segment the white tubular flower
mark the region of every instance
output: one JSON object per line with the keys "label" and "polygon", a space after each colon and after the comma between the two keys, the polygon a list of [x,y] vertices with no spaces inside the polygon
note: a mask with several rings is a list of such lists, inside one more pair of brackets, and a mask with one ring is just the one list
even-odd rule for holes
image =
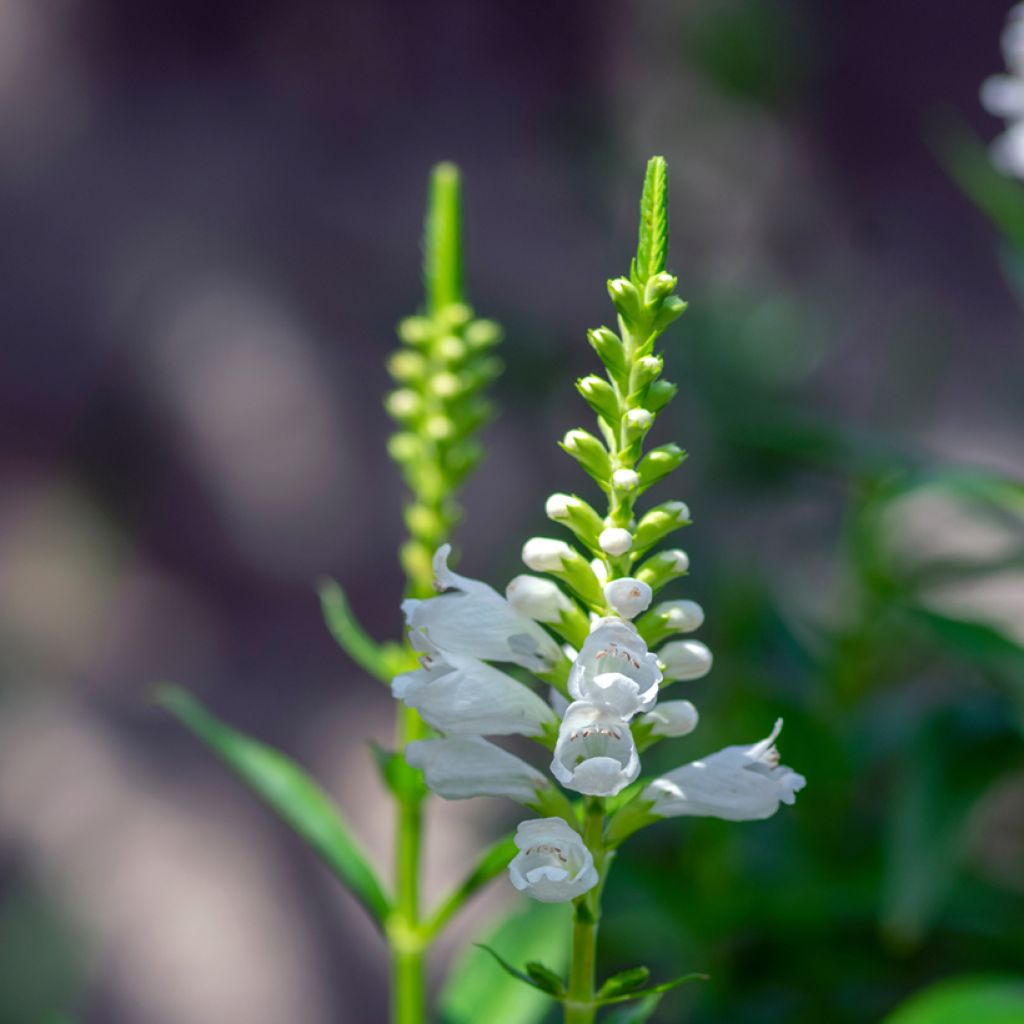
{"label": "white tubular flower", "polygon": [[523,821],[518,827],[514,842],[520,851],[509,864],[510,880],[515,888],[539,901],[548,903],[567,902],[592,889],[599,880],[592,855],[577,832],[562,819],[558,817]]}
{"label": "white tubular flower", "polygon": [[506,598],[515,610],[539,622],[552,623],[559,622],[561,615],[572,611],[573,604],[565,594],[552,580],[523,574],[513,578],[506,587]]}
{"label": "white tubular flower", "polygon": [[524,563],[527,567],[536,572],[557,572],[562,570],[565,560],[573,556],[573,551],[566,542],[555,539],[535,537],[528,540],[523,546],[521,556]]}
{"label": "white tubular flower", "polygon": [[640,769],[638,753],[627,721],[606,707],[577,700],[566,710],[555,748],[551,768],[553,775],[567,788],[584,794],[598,796],[614,796],[636,779]]}
{"label": "white tubular flower", "polygon": [[534,671],[544,671],[560,659],[560,650],[554,639],[537,623],[517,611],[499,594],[487,584],[458,575],[446,567],[451,545],[442,545],[434,556],[434,575],[438,589],[459,591],[424,600],[408,599],[401,604],[409,629],[410,641],[415,649],[430,654],[440,651],[483,659],[510,662]]}
{"label": "white tubular flower", "polygon": [[472,657],[447,654],[423,657],[425,668],[397,676],[392,683],[393,695],[418,711],[428,724],[443,733],[469,735],[519,735],[535,736],[543,733],[545,724],[557,724],[558,718],[549,706],[533,691],[509,675]]}
{"label": "white tubular flower", "polygon": [[588,636],[574,662],[568,678],[568,691],[574,699],[601,705],[628,721],[636,712],[649,710],[655,703],[662,677],[657,656],[649,652],[643,640],[631,624],[615,617],[595,620]]}
{"label": "white tubular flower", "polygon": [[689,700],[661,701],[654,709],[643,717],[643,721],[652,723],[651,735],[666,738],[673,738],[687,735],[695,729],[699,720],[698,710]]}
{"label": "white tubular flower", "polygon": [[410,766],[423,770],[429,789],[443,799],[456,800],[484,796],[506,797],[523,804],[531,804],[536,800],[538,792],[550,784],[541,773],[521,759],[479,736],[458,736],[440,739],[414,741],[406,746],[405,757]]}
{"label": "white tubular flower", "polygon": [[626,577],[614,580],[606,584],[603,589],[605,599],[614,611],[624,619],[631,619],[646,610],[650,604],[653,594],[651,587],[647,584],[634,578]]}
{"label": "white tubular flower", "polygon": [[1002,38],[1002,49],[1009,74],[992,76],[982,84],[981,103],[990,113],[1007,121],[1007,129],[992,142],[990,151],[993,163],[1001,172],[1024,179],[1024,6],[1017,4],[1009,12]]}
{"label": "white tubular flower", "polygon": [[780,718],[769,737],[752,746],[730,746],[704,759],[685,765],[650,783],[643,792],[642,799],[653,802],[651,813],[661,817],[690,816],[710,816],[732,821],[758,820],[768,818],[776,812],[780,803],[795,804],[795,795],[807,783],[803,776],[780,764],[780,757],[774,743],[783,725]]}
{"label": "white tubular flower", "polygon": [[598,539],[599,545],[605,553],[614,556],[622,555],[629,551],[632,546],[632,536],[627,529],[615,527],[611,527],[602,531]]}
{"label": "white tubular flower", "polygon": [[681,681],[692,681],[706,676],[712,668],[713,658],[711,651],[705,644],[696,640],[672,641],[664,646],[657,652],[657,658],[666,678]]}

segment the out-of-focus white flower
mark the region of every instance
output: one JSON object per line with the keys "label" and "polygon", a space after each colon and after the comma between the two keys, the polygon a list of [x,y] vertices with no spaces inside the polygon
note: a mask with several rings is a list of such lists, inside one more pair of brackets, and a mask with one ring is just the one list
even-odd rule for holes
{"label": "out-of-focus white flower", "polygon": [[684,641],[674,641],[664,645],[657,653],[657,658],[664,672],[665,677],[672,680],[687,681],[694,680],[704,677],[710,672],[713,662],[713,657],[709,648],[698,640],[686,640]]}
{"label": "out-of-focus white flower", "polygon": [[657,656],[649,652],[643,640],[631,624],[616,618],[595,619],[590,633],[575,659],[568,678],[568,691],[577,700],[602,705],[628,721],[636,712],[649,710],[655,703],[662,676]]}
{"label": "out-of-focus white flower", "polygon": [[666,627],[674,632],[688,633],[699,629],[705,620],[705,614],[702,608],[698,603],[691,600],[673,600],[659,603],[653,610],[654,614],[663,616]]}
{"label": "out-of-focus white flower", "polygon": [[427,723],[443,733],[471,735],[541,735],[546,724],[555,725],[558,720],[551,708],[531,689],[505,673],[475,658],[451,654],[425,655],[423,668],[397,676],[392,683],[393,695],[418,711]]}
{"label": "out-of-focus white flower", "polygon": [[554,623],[560,622],[561,615],[572,611],[573,605],[570,599],[552,580],[523,574],[513,578],[506,586],[506,598],[517,611],[539,622]]}
{"label": "out-of-focus white flower", "polygon": [[539,791],[550,785],[545,776],[521,759],[479,736],[454,736],[440,739],[414,741],[406,746],[405,757],[410,766],[423,770],[429,789],[444,799],[455,800],[483,796],[503,796],[523,804],[533,804]]}
{"label": "out-of-focus white flower", "polygon": [[636,779],[640,768],[638,753],[627,721],[606,707],[577,700],[565,711],[550,769],[557,780],[567,788],[584,794],[598,796],[614,796]]}
{"label": "out-of-focus white flower", "polygon": [[520,851],[509,864],[510,879],[514,887],[541,902],[568,902],[593,888],[599,879],[591,854],[578,833],[561,818],[546,818],[523,821],[518,827],[514,842]]}
{"label": "out-of-focus white flower", "polygon": [[700,760],[683,766],[653,781],[644,789],[641,799],[652,802],[651,813],[659,817],[692,816],[709,816],[734,821],[760,820],[774,815],[780,803],[794,804],[796,793],[804,787],[806,779],[787,766],[780,765],[780,756],[774,743],[783,725],[780,718],[769,737],[751,746],[731,746]]}
{"label": "out-of-focus white flower", "polygon": [[446,567],[451,545],[442,545],[434,556],[435,583],[438,589],[457,591],[424,600],[408,599],[401,604],[409,629],[410,641],[415,649],[430,654],[440,651],[483,659],[510,662],[535,671],[544,671],[560,660],[561,652],[556,642],[541,626],[512,607],[507,600],[486,584],[454,573]]}
{"label": "out-of-focus white flower", "polygon": [[650,604],[653,594],[651,587],[646,583],[634,578],[626,577],[607,582],[603,589],[605,599],[613,610],[624,619],[631,619],[646,610]]}
{"label": "out-of-focus white flower", "polygon": [[651,735],[668,738],[681,737],[690,733],[697,727],[699,716],[696,708],[689,700],[663,701],[643,717],[642,721],[652,723]]}
{"label": "out-of-focus white flower", "polygon": [[561,571],[566,560],[572,557],[574,550],[564,541],[548,538],[535,537],[526,541],[522,549],[522,560],[527,567],[537,572],[556,572]]}
{"label": "out-of-focus white flower", "polygon": [[993,163],[1001,172],[1024,179],[1024,4],[1017,4],[1009,12],[1001,40],[1004,57],[1009,74],[992,76],[983,83],[981,89],[981,104],[993,115],[1004,119],[1008,122],[1006,130],[993,141],[990,151]]}
{"label": "out-of-focus white flower", "polygon": [[633,538],[629,531],[623,528],[611,527],[602,531],[598,539],[599,545],[605,553],[614,556],[622,555],[629,551],[632,546]]}

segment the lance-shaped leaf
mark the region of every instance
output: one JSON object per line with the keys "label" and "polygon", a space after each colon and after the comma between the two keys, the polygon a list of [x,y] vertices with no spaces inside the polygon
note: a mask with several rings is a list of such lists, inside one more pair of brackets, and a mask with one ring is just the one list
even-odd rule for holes
{"label": "lance-shaped leaf", "polygon": [[667,165],[664,157],[656,156],[650,159],[647,166],[641,201],[638,247],[632,275],[635,284],[639,287],[656,274],[663,272],[665,268],[668,243],[668,186]]}
{"label": "lance-shaped leaf", "polygon": [[596,998],[596,1005],[604,1006],[660,995],[670,990],[689,982],[701,980],[708,980],[708,975],[697,973],[691,973],[648,988]]}
{"label": "lance-shaped leaf", "polygon": [[508,975],[556,999],[560,999],[565,994],[564,985],[559,975],[539,962],[533,961],[526,965],[525,971],[521,971],[514,967],[492,948],[482,944],[477,945],[490,955]]}
{"label": "lance-shaped leaf", "polygon": [[280,752],[233,729],[206,711],[198,701],[182,688],[167,686],[158,691],[157,702],[176,717],[223,760],[228,767],[317,853],[330,869],[356,896],[379,923],[383,924],[392,908],[381,883],[336,805],[306,772]]}
{"label": "lance-shaped leaf", "polygon": [[410,657],[404,648],[396,644],[379,644],[366,633],[354,615],[342,588],[333,580],[325,579],[317,586],[324,617],[329,630],[336,641],[357,664],[378,680],[389,683],[394,676],[410,667]]}

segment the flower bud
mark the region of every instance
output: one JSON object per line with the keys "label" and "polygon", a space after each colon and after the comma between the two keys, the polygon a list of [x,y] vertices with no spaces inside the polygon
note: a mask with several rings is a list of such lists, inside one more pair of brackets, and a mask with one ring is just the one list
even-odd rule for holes
{"label": "flower bud", "polygon": [[571,612],[574,607],[573,603],[553,581],[524,574],[513,578],[506,587],[506,598],[517,611],[539,622],[548,623],[557,623],[563,613]]}
{"label": "flower bud", "polygon": [[695,706],[688,700],[662,701],[650,712],[645,715],[641,721],[645,723],[651,723],[651,735],[666,738],[673,738],[687,735],[695,729],[699,720],[699,715]]}
{"label": "flower bud", "polygon": [[545,507],[546,514],[551,519],[567,526],[585,544],[592,549],[598,548],[597,539],[604,527],[603,520],[589,504],[576,496],[556,493],[548,497]]}
{"label": "flower bud", "polygon": [[616,527],[604,529],[599,537],[599,547],[607,554],[614,556],[622,555],[629,551],[633,542],[632,536],[628,530]]}
{"label": "flower bud", "polygon": [[435,355],[443,361],[453,363],[463,359],[466,353],[466,343],[456,335],[448,334],[438,339],[434,348]]}
{"label": "flower bud", "polygon": [[472,318],[472,309],[464,303],[451,303],[438,311],[437,318],[448,327],[454,329],[460,328],[468,324]]}
{"label": "flower bud", "polygon": [[686,459],[686,453],[676,445],[670,443],[651,450],[641,461],[638,468],[641,484],[645,489],[677,468]]}
{"label": "flower bud", "polygon": [[686,504],[680,501],[668,501],[652,508],[642,517],[636,527],[634,544],[637,550],[645,550],[657,543],[667,535],[689,522],[689,510]]}
{"label": "flower bud", "polygon": [[566,560],[572,557],[575,552],[567,543],[556,539],[535,537],[528,540],[522,548],[522,560],[527,567],[536,572],[557,572],[562,570]]}
{"label": "flower bud", "polygon": [[496,322],[484,319],[474,321],[467,326],[464,333],[466,343],[474,350],[479,350],[493,346],[501,340],[502,330]]}
{"label": "flower bud", "polygon": [[675,633],[689,633],[699,628],[704,623],[704,611],[696,602],[688,600],[676,600],[660,603],[650,610],[636,625],[649,645],[653,646]]}
{"label": "flower bud", "polygon": [[391,436],[387,443],[388,453],[396,462],[403,463],[412,462],[422,457],[423,451],[423,443],[417,435],[409,432],[400,432]]}
{"label": "flower bud", "polygon": [[617,334],[605,326],[588,331],[588,340],[601,361],[608,369],[616,379],[624,378],[628,371],[626,364],[623,344]]}
{"label": "flower bud", "polygon": [[663,360],[660,356],[644,355],[636,361],[634,369],[634,382],[638,389],[644,388],[659,377],[663,369]]}
{"label": "flower bud", "polygon": [[393,418],[402,422],[406,422],[417,416],[422,410],[422,401],[419,395],[411,389],[401,388],[388,395],[385,403],[387,411]]}
{"label": "flower bud", "polygon": [[427,370],[427,361],[421,353],[407,349],[401,349],[392,354],[388,363],[388,371],[395,380],[403,382],[408,382],[420,379]]}
{"label": "flower bud", "polygon": [[653,325],[654,331],[659,333],[663,331],[687,309],[687,303],[676,296],[670,294],[663,302]]}
{"label": "flower bud", "polygon": [[617,426],[620,414],[618,397],[608,381],[595,375],[590,375],[577,381],[576,386],[578,391],[594,412],[612,427]]}
{"label": "flower bud", "polygon": [[665,272],[660,272],[649,278],[645,286],[644,301],[647,306],[653,306],[670,295],[677,285],[677,279],[672,275]]}
{"label": "flower bud", "polygon": [[636,408],[628,411],[625,418],[627,430],[632,434],[641,434],[647,431],[653,423],[654,419],[652,412],[645,408]]}
{"label": "flower bud", "polygon": [[609,606],[620,616],[625,619],[631,619],[647,609],[652,599],[652,590],[648,585],[638,579],[626,577],[607,582],[603,589],[605,599]]}
{"label": "flower bud", "polygon": [[659,552],[647,559],[636,572],[637,578],[648,584],[655,591],[659,590],[669,582],[687,573],[689,568],[689,559],[686,553],[678,548]]}
{"label": "flower bud", "polygon": [[634,470],[628,469],[618,469],[612,475],[612,482],[614,487],[619,490],[626,491],[633,491],[639,484],[639,476]]}
{"label": "flower bud", "polygon": [[606,448],[596,437],[581,429],[574,429],[567,432],[561,444],[562,448],[569,454],[598,482],[606,485],[611,473],[610,457]]}
{"label": "flower bud", "polygon": [[449,399],[454,397],[461,389],[461,383],[459,379],[454,373],[443,371],[434,375],[431,379],[429,385],[434,394],[443,399]]}
{"label": "flower bud", "polygon": [[678,385],[665,380],[655,380],[648,387],[644,397],[644,406],[653,413],[657,413],[669,403],[678,391]]}
{"label": "flower bud", "polygon": [[441,441],[449,440],[455,434],[455,426],[451,419],[441,414],[437,414],[429,418],[424,425],[424,429],[427,435],[434,440]]}
{"label": "flower bud", "polygon": [[434,326],[428,318],[420,316],[413,316],[402,319],[398,326],[398,335],[405,343],[416,346],[421,346],[431,339],[434,332]]}
{"label": "flower bud", "polygon": [[641,312],[641,297],[635,286],[627,279],[621,277],[608,282],[608,293],[618,312],[628,322],[637,320]]}
{"label": "flower bud", "polygon": [[670,680],[695,680],[706,676],[711,670],[713,659],[711,652],[705,644],[696,640],[679,640],[664,645],[658,652],[658,658],[666,678]]}

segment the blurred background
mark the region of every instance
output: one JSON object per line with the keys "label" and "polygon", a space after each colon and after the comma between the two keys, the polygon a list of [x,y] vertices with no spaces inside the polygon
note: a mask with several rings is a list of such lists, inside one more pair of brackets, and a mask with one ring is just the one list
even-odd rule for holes
{"label": "blurred background", "polygon": [[[365,741],[389,733],[392,698],[345,659],[324,628],[312,584],[334,575],[375,637],[399,635],[401,488],[385,454],[384,365],[398,319],[418,307],[421,218],[429,166],[452,158],[465,172],[470,296],[477,311],[506,325],[500,418],[488,430],[489,458],[466,491],[461,570],[499,584],[516,572],[520,540],[552,531],[542,516],[547,492],[589,487],[554,441],[589,415],[570,383],[595,365],[583,331],[610,318],[604,280],[628,269],[645,158],[662,152],[670,162],[673,225],[670,265],[691,308],[666,338],[667,376],[682,388],[658,430],[692,452],[678,479],[696,520],[683,539],[694,568],[675,593],[704,603],[716,670],[687,693],[702,709],[700,730],[650,755],[659,769],[762,734],[783,714],[783,757],[810,779],[796,807],[765,823],[663,822],[626,847],[609,885],[601,954],[611,970],[646,961],[660,977],[698,969],[712,979],[667,996],[655,1021],[810,1024],[872,1022],[936,979],[1020,972],[1024,935],[1024,339],[1013,229],[1024,209],[1020,187],[991,173],[979,145],[1001,127],[977,102],[981,80],[1000,70],[1005,1],[938,5],[899,0],[717,0],[536,3],[208,0],[0,0],[0,257],[3,337],[0,406],[0,1014],[2,1024],[342,1024],[385,1020],[384,947],[357,907],[304,848],[149,699],[155,682],[176,680],[237,726],[280,746],[323,780],[383,860],[390,817]],[[517,809],[481,801],[431,808],[429,887],[459,876]],[[458,946],[514,901],[501,879],[434,956],[438,978]]]}

